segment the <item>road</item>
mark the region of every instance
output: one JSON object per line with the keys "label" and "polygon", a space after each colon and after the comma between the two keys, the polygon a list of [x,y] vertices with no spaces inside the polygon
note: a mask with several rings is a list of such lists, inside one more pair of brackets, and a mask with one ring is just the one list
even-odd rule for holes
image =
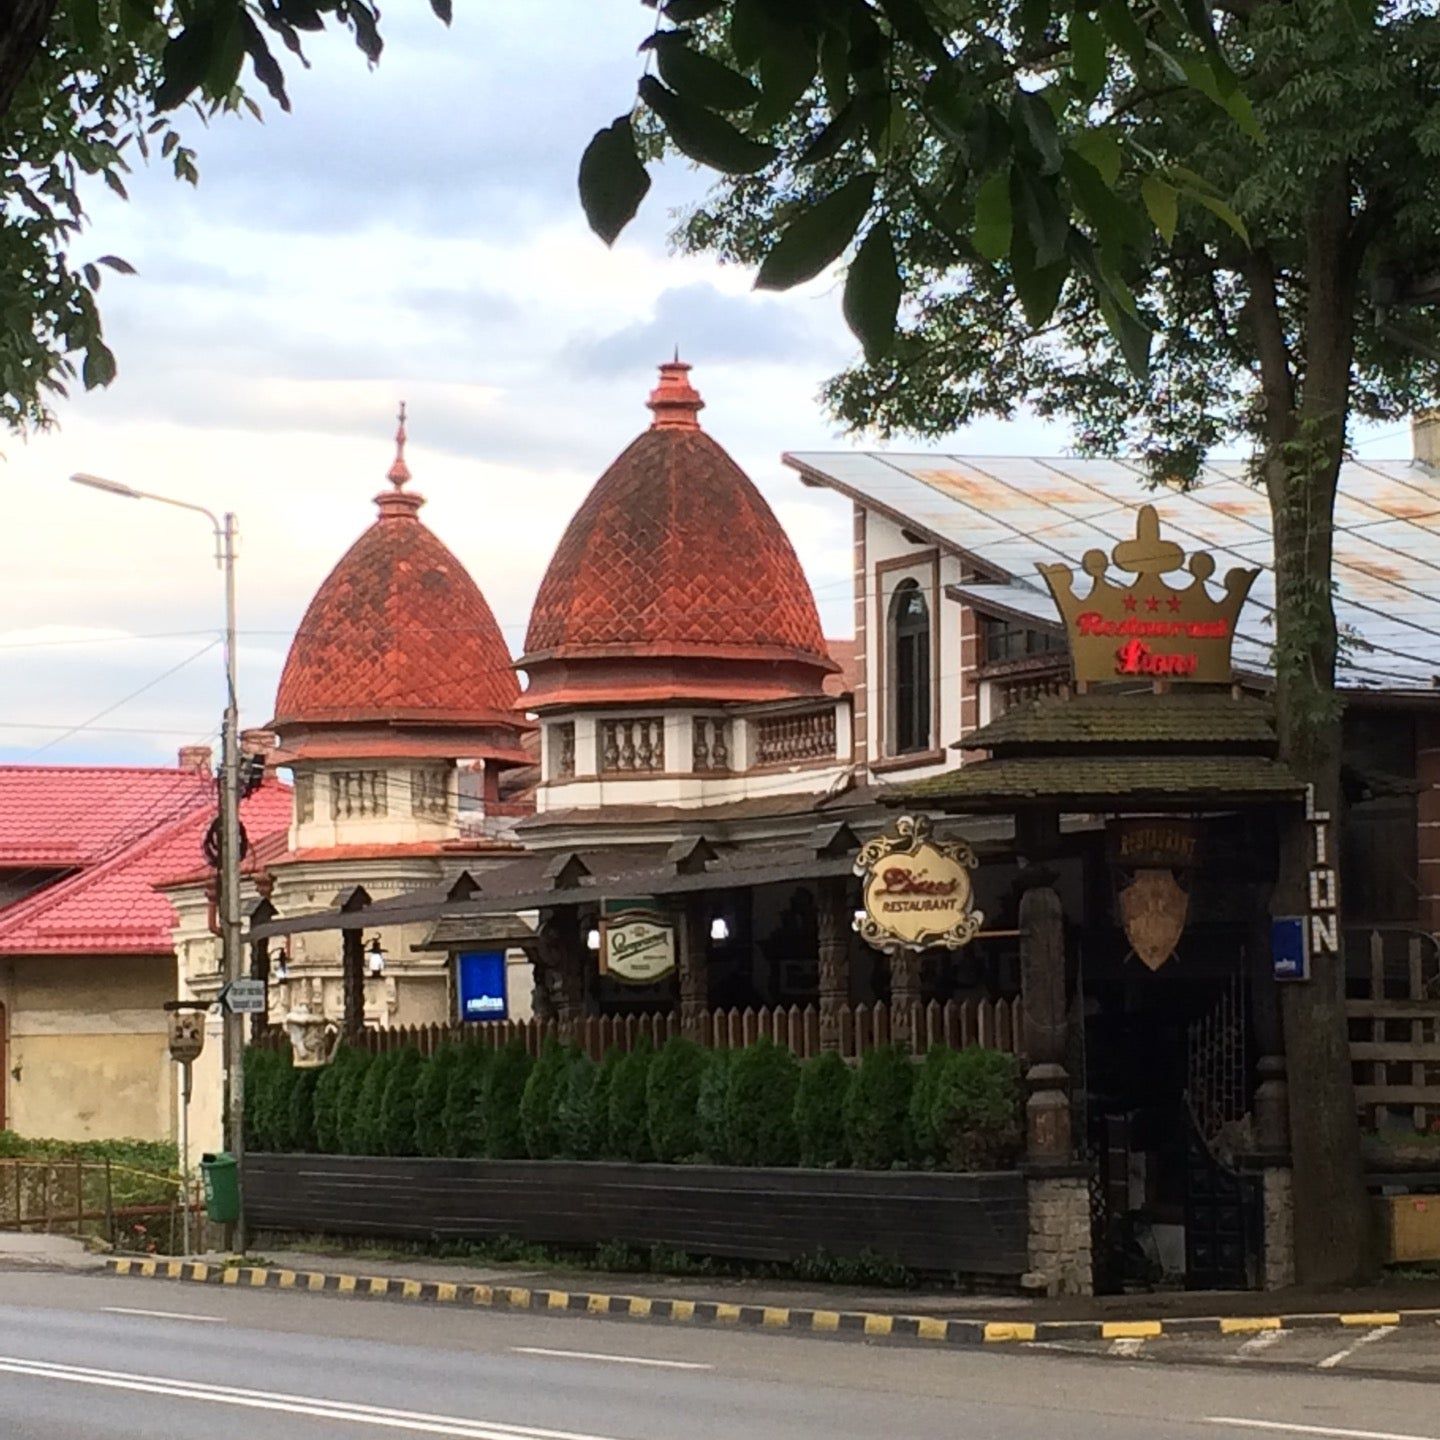
{"label": "road", "polygon": [[1271,1366],[1158,1365],[1017,1348],[939,1351],[813,1338],[415,1306],[304,1294],[195,1287],[90,1275],[0,1272],[0,1436],[5,1440],[359,1440],[363,1437],[446,1436],[478,1440],[837,1440],[915,1435],[984,1440],[1324,1440],[1440,1440],[1440,1409],[1434,1384]]}

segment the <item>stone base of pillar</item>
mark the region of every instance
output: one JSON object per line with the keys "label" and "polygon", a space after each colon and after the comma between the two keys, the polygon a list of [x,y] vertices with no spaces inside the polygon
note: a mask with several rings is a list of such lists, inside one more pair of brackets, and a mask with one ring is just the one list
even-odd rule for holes
{"label": "stone base of pillar", "polygon": [[1295,1285],[1293,1173],[1289,1166],[1267,1166],[1262,1173],[1263,1197],[1263,1287],[1267,1292]]}
{"label": "stone base of pillar", "polygon": [[1025,1288],[1052,1297],[1066,1295],[1087,1296],[1093,1294],[1093,1265],[1089,1184],[1085,1175],[1045,1176],[1032,1175],[1027,1182],[1030,1271],[1024,1279]]}

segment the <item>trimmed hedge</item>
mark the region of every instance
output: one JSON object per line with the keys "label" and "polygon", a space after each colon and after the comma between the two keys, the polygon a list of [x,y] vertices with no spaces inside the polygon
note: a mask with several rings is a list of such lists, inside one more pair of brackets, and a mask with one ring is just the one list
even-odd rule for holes
{"label": "trimmed hedge", "polygon": [[[802,1064],[769,1039],[739,1051],[707,1051],[678,1036],[657,1052],[644,1039],[630,1055],[612,1049],[600,1063],[554,1043],[534,1062],[518,1042],[496,1052],[483,1044],[446,1045],[427,1060],[412,1048],[371,1056],[343,1045],[332,1064],[320,1070],[295,1070],[287,1053],[252,1050],[247,1053],[247,1139],[256,1151],[508,1158],[614,1159],[635,1162],[882,1169],[903,1166],[964,1170],[1007,1168],[1024,1145],[1020,1065],[1014,1057],[973,1047],[963,1051],[934,1050],[918,1065],[898,1046],[871,1051],[855,1069],[831,1051]],[[0,1135],[0,1146],[39,1145]]]}

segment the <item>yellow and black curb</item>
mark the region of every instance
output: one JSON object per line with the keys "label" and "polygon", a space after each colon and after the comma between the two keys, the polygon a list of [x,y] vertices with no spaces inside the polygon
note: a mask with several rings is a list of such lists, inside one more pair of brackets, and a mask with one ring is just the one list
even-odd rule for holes
{"label": "yellow and black curb", "polygon": [[108,1258],[105,1265],[113,1275],[236,1287],[307,1291],[368,1298],[539,1313],[574,1313],[613,1318],[858,1338],[919,1341],[957,1346],[1015,1343],[1140,1340],[1185,1336],[1253,1335],[1266,1330],[1377,1327],[1440,1322],[1440,1309],[1391,1311],[1324,1312],[1262,1317],[1191,1317],[1139,1320],[1036,1321],[961,1319],[759,1305],[493,1285],[365,1276],[356,1274],[214,1264],[179,1260]]}

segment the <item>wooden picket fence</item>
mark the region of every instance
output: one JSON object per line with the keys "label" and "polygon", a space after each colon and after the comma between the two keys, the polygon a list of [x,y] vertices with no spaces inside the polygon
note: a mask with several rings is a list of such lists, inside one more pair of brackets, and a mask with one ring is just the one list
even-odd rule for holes
{"label": "wooden picket fence", "polygon": [[[973,1045],[1019,1055],[1024,1035],[1021,1000],[970,999],[922,1005],[917,1011],[910,1048],[919,1055],[940,1044],[958,1049]],[[804,1059],[820,1053],[820,1011],[815,1005],[715,1010],[702,1013],[696,1039],[707,1048],[738,1049],[766,1037]],[[557,1020],[529,1020],[366,1028],[358,1045],[373,1055],[412,1046],[427,1056],[446,1043],[471,1043],[499,1048],[518,1040],[532,1056],[537,1056],[547,1041],[561,1035]],[[597,1060],[613,1048],[628,1053],[644,1038],[657,1047],[682,1031],[679,1013],[675,1011],[623,1016],[585,1016],[575,1023],[572,1037],[584,1053]],[[849,1061],[890,1043],[897,1031],[891,1006],[882,1003],[841,1007],[839,1015],[839,1053]],[[272,1028],[258,1042],[265,1048],[283,1048],[284,1031]]]}

